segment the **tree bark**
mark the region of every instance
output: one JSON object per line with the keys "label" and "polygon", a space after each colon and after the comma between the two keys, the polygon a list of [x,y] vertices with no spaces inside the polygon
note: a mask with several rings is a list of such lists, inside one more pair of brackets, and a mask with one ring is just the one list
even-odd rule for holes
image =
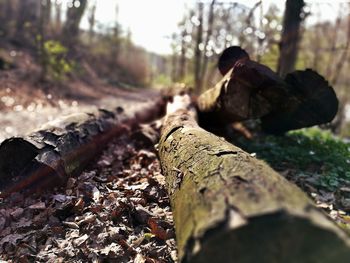
{"label": "tree bark", "polygon": [[62,184],[71,176],[81,171],[103,148],[107,143],[121,133],[133,127],[139,123],[149,121],[159,117],[164,106],[163,99],[155,98],[157,100],[144,102],[140,101],[139,104],[129,108],[126,113],[121,107],[117,107],[110,110],[100,109],[93,113],[80,113],[72,115],[56,120],[45,125],[39,130],[23,138],[11,138],[4,141],[0,144],[0,198],[4,198],[14,192],[23,191],[28,194],[31,193],[38,193],[50,187],[54,187]]}
{"label": "tree bark", "polygon": [[233,46],[224,51],[219,60],[219,69],[225,76],[217,85],[203,93],[198,99],[199,119],[201,125],[209,128],[221,125],[244,120],[261,118],[263,130],[269,133],[280,134],[290,130],[313,126],[326,123],[332,121],[336,114],[338,109],[338,100],[333,89],[325,79],[316,72],[309,69],[302,71],[295,71],[287,75],[285,79],[281,78],[269,68],[257,62],[250,60],[248,55],[244,56],[243,50]]}
{"label": "tree bark", "polygon": [[186,108],[166,116],[159,145],[159,154],[162,168],[165,174],[173,211],[179,257],[179,262],[203,263],[208,262],[259,262],[263,263],[280,262],[292,263],[297,262],[319,262],[323,263],[346,262],[350,260],[350,245],[348,236],[315,207],[302,191],[271,169],[268,165],[222,139],[200,128]]}
{"label": "tree bark", "polygon": [[266,115],[274,110],[281,103],[282,99],[287,97],[287,88],[285,83],[273,72],[269,68],[248,59],[241,59],[235,65],[224,77],[221,81],[212,88],[203,93],[198,99],[198,106],[200,113],[200,118],[209,123],[213,120],[214,122],[229,123],[235,121],[239,121],[259,118]]}
{"label": "tree bark", "polygon": [[303,0],[286,0],[286,6],[284,15],[282,36],[280,46],[280,54],[278,64],[278,74],[283,77],[288,73],[292,72],[295,68],[297,58],[300,39],[300,27],[302,20],[301,13],[303,8],[305,4]]}

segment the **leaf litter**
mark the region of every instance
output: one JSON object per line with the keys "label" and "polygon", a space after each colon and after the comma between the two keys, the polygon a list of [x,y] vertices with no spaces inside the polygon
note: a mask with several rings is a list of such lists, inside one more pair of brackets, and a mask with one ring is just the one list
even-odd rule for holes
{"label": "leaf litter", "polygon": [[[113,141],[94,164],[75,178],[69,178],[65,186],[57,188],[40,195],[25,196],[19,193],[12,194],[10,198],[0,201],[0,260],[11,262],[124,262],[146,263],[151,262],[175,262],[177,257],[173,219],[164,177],[161,173],[160,166],[153,146],[154,138],[154,133],[150,136],[149,127],[143,126],[131,135],[125,135]],[[148,132],[142,135],[142,130],[146,127]]]}

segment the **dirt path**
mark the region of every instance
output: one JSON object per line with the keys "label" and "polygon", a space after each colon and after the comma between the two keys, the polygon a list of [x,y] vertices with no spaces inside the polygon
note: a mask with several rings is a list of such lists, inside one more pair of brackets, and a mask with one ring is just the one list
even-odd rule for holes
{"label": "dirt path", "polygon": [[126,109],[141,107],[145,103],[158,95],[153,91],[147,90],[127,91],[114,88],[110,88],[110,92],[106,94],[101,92],[101,98],[90,99],[82,98],[70,99],[56,98],[54,95],[48,94],[45,99],[41,98],[33,98],[32,102],[30,96],[22,96],[21,98],[14,92],[9,89],[7,92],[0,94],[0,110],[1,108],[0,119],[0,142],[9,137],[26,135],[32,131],[37,129],[42,125],[59,117],[77,113],[85,112],[87,113],[96,111],[99,108],[105,108],[109,109],[119,107]]}

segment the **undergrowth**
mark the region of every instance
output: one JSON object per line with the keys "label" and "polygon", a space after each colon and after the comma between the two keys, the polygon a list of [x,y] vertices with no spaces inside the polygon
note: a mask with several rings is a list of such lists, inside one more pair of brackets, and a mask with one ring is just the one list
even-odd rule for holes
{"label": "undergrowth", "polygon": [[317,174],[319,175],[318,185],[333,191],[340,186],[346,181],[350,182],[350,144],[345,142],[331,134],[330,132],[321,130],[317,128],[309,128],[287,133],[285,136],[266,136],[249,141],[243,140],[239,141],[240,146],[250,153],[256,153],[257,157],[264,160],[277,170],[296,169],[298,175]]}

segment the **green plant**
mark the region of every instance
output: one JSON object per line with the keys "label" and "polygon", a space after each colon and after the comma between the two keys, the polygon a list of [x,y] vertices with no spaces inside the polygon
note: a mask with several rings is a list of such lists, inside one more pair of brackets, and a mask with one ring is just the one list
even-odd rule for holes
{"label": "green plant", "polygon": [[333,191],[345,181],[350,181],[350,144],[345,142],[334,136],[329,132],[321,130],[317,128],[310,128],[296,131],[290,132],[285,136],[278,137],[272,136],[268,136],[252,141],[242,141],[240,146],[250,152],[255,152],[258,157],[269,163],[275,168],[281,170],[292,169],[298,171],[299,175],[318,174],[318,184]]}
{"label": "green plant", "polygon": [[49,40],[44,42],[43,48],[44,64],[43,66],[47,68],[46,69],[47,75],[51,78],[56,81],[60,81],[64,79],[68,73],[72,72],[74,67],[74,63],[68,60],[67,57],[68,49],[61,44],[59,41]]}

